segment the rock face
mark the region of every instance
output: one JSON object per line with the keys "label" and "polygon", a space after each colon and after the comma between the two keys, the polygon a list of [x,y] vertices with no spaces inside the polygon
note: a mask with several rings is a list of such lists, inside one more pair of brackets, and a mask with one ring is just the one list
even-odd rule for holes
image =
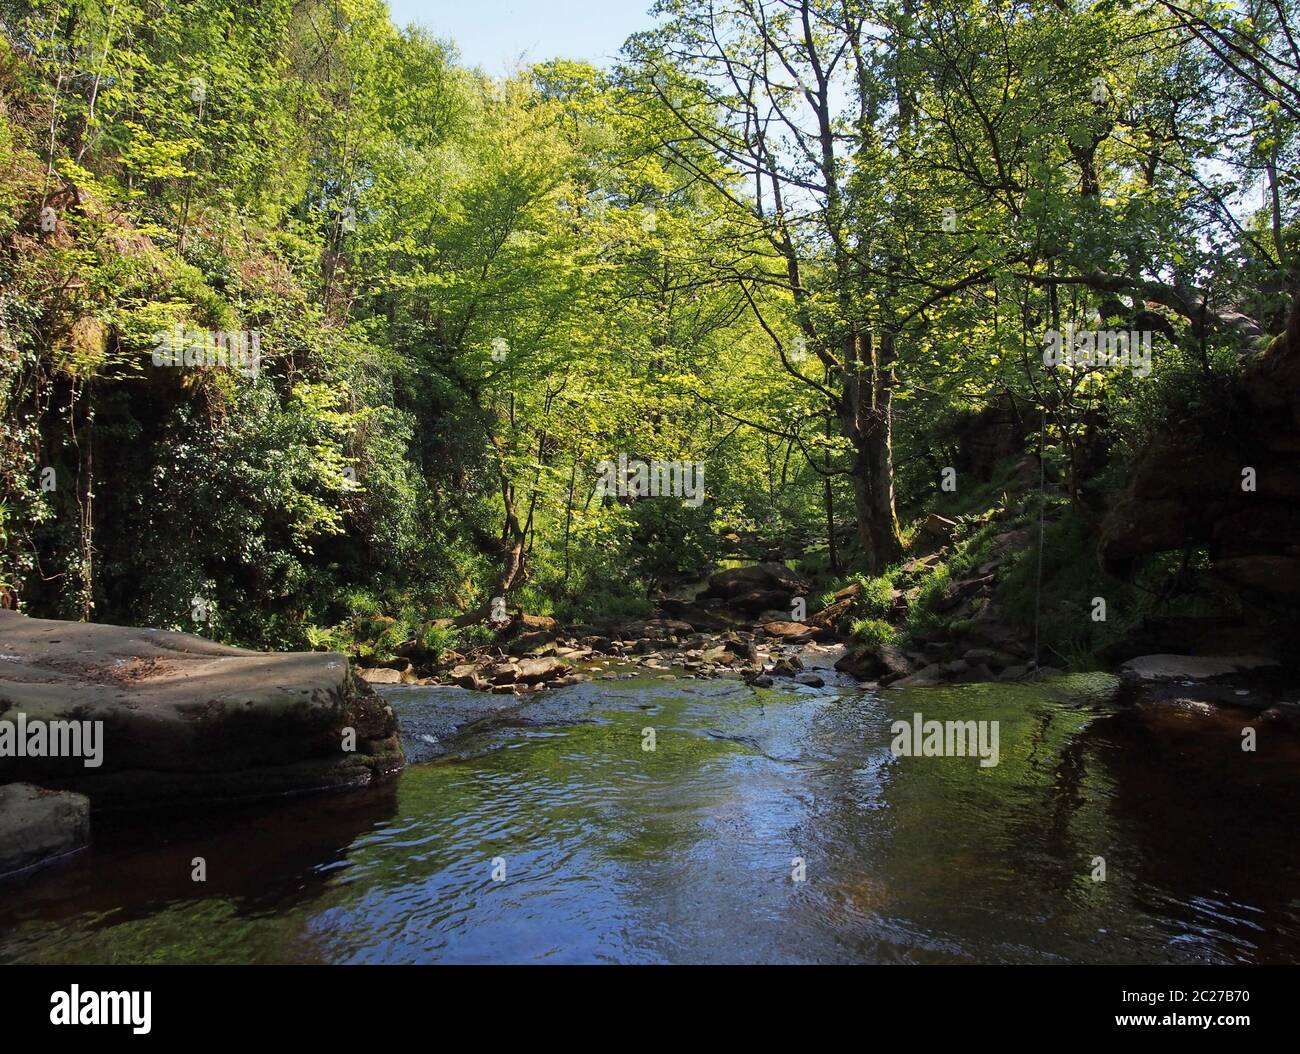
{"label": "rock face", "polygon": [[1300,595],[1300,468],[1295,457],[1300,450],[1300,291],[1294,297],[1284,332],[1245,360],[1240,377],[1229,385],[1218,413],[1206,413],[1185,421],[1179,431],[1154,437],[1151,446],[1132,471],[1125,492],[1108,512],[1104,523],[1101,553],[1109,572],[1130,575],[1135,564],[1154,553],[1190,547],[1206,548],[1217,583],[1233,588],[1251,600],[1295,601]]}
{"label": "rock face", "polygon": [[352,675],[345,657],[332,653],[262,653],[224,646],[193,635],[145,629],[33,619],[8,610],[0,612],[0,722],[72,722],[102,722],[100,765],[87,768],[84,757],[0,757],[0,783],[22,780],[87,794],[97,810],[251,799],[301,791],[367,785],[397,772],[405,762],[392,709]]}
{"label": "rock face", "polygon": [[24,783],[0,785],[0,877],[44,865],[84,848],[89,842],[89,800],[84,796],[67,792],[52,791]]}

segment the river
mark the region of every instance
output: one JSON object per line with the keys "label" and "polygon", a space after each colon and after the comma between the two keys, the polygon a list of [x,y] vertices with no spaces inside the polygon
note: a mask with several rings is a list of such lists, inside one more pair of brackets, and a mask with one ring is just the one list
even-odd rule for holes
{"label": "river", "polygon": [[[96,848],[60,868],[0,887],[0,963],[819,962],[1300,962],[1300,776],[1294,746],[1244,757],[1234,720],[1173,713],[1157,721],[1091,701],[1087,692],[1001,684],[874,692],[851,687],[751,689],[739,681],[639,677],[562,688],[526,709],[532,717],[498,721],[458,738],[448,754],[412,765],[386,788],[193,815],[97,819]],[[999,721],[999,764],[983,768],[976,757],[894,757],[890,724],[920,711],[927,718]],[[418,757],[445,748],[420,720],[464,693],[458,689],[388,689]],[[196,858],[203,858],[207,880],[194,882]]]}

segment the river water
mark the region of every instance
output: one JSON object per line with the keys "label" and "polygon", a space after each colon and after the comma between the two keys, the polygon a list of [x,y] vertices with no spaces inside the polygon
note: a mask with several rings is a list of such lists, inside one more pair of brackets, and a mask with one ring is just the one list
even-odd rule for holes
{"label": "river water", "polygon": [[[532,717],[497,721],[457,739],[451,754],[413,765],[385,789],[301,799],[215,814],[96,821],[97,848],[53,871],[0,887],[0,962],[1207,962],[1300,962],[1300,758],[1295,744],[1263,731],[1255,754],[1240,750],[1242,715],[1122,710],[1093,703],[1085,686],[980,685],[872,693],[852,687],[751,689],[738,681],[638,678],[563,688],[523,711]],[[999,764],[985,769],[974,757],[894,757],[890,724],[919,712],[926,718],[999,721]],[[464,694],[458,689],[389,689],[417,758],[442,747],[421,720]],[[206,882],[192,880],[198,856],[206,864]]]}

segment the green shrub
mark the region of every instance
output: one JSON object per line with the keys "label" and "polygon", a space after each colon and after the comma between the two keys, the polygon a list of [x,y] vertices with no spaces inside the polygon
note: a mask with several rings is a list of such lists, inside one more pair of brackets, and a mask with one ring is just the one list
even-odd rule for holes
{"label": "green shrub", "polygon": [[917,593],[909,608],[908,615],[908,628],[911,633],[933,630],[944,625],[945,621],[934,608],[951,581],[951,573],[947,564],[938,564],[920,582]]}
{"label": "green shrub", "polygon": [[866,618],[882,619],[888,615],[892,604],[893,583],[889,578],[881,577],[868,579],[858,576],[862,588],[855,601],[854,608]]}
{"label": "green shrub", "polygon": [[303,630],[303,636],[312,651],[334,651],[345,650],[345,643],[338,627],[323,627],[315,625],[306,625]]}
{"label": "green shrub", "polygon": [[379,635],[375,642],[375,652],[385,659],[391,659],[398,648],[412,639],[412,625],[404,618],[398,618],[390,622]]}
{"label": "green shrub", "polygon": [[989,560],[992,554],[993,538],[998,531],[993,523],[986,523],[977,528],[972,535],[956,546],[956,551],[948,563],[950,576],[961,578]]}
{"label": "green shrub", "polygon": [[468,650],[476,647],[490,644],[494,642],[496,638],[495,631],[485,623],[476,623],[460,629],[458,634],[461,648]]}
{"label": "green shrub", "polygon": [[851,625],[851,634],[855,641],[870,646],[877,646],[897,644],[901,638],[898,630],[883,619],[875,618],[863,618],[854,620]]}

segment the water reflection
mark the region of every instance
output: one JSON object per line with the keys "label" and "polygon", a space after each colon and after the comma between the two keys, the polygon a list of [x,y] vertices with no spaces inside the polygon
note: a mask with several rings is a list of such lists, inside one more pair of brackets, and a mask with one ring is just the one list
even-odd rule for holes
{"label": "water reflection", "polygon": [[[413,766],[386,792],[306,800],[206,819],[98,832],[107,846],[60,871],[6,890],[0,909],[0,961],[797,962],[865,961],[1154,962],[1296,961],[1300,947],[1300,851],[1290,834],[1300,816],[1295,744],[1280,733],[1262,737],[1258,758],[1240,758],[1240,715],[1218,715],[1206,729],[1184,715],[1101,710],[1066,693],[1003,685],[881,693],[749,688],[736,681],[643,680],[568,688],[549,704],[556,727],[485,727],[441,762]],[[999,720],[1000,764],[984,770],[975,758],[894,758],[889,723],[919,710],[927,717]],[[438,692],[408,691],[398,707],[408,712],[440,706]],[[190,860],[207,858],[209,882],[190,882]],[[1105,859],[1106,882],[1091,880],[1096,857]],[[645,727],[655,728],[656,750],[642,750]]]}

